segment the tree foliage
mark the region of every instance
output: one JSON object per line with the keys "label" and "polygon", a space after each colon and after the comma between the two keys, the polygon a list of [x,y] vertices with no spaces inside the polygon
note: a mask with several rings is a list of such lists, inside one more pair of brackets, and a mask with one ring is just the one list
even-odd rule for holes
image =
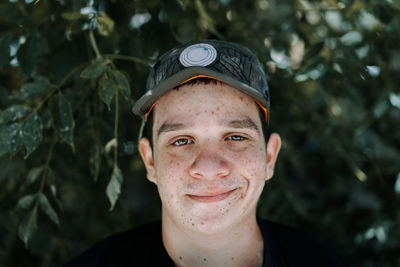
{"label": "tree foliage", "polygon": [[359,266],[399,266],[400,214],[400,89],[400,5],[398,1],[384,0],[294,0],[290,1],[258,0],[251,1],[227,0],[140,0],[134,1],[112,0],[5,0],[0,3],[0,195],[0,266],[54,266],[63,263],[105,236],[159,217],[160,206],[155,187],[146,181],[144,169],[136,150],[140,119],[130,114],[133,103],[143,93],[149,68],[158,56],[175,45],[195,39],[221,39],[237,42],[251,48],[261,60],[269,77],[272,98],[271,127],[282,135],[283,146],[274,178],[267,184],[259,206],[260,216],[305,228],[321,241],[330,244]]}

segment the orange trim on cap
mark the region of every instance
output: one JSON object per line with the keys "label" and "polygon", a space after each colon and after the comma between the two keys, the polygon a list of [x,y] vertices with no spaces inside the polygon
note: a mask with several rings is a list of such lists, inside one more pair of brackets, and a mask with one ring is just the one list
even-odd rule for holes
{"label": "orange trim on cap", "polygon": [[198,78],[208,78],[216,80],[219,80],[211,76],[205,75],[197,75],[195,76],[194,76],[180,83],[178,86],[190,81],[191,80]]}
{"label": "orange trim on cap", "polygon": [[149,109],[147,113],[146,112],[144,120],[147,121],[147,119],[149,115],[154,107],[159,101],[159,99],[155,101]]}
{"label": "orange trim on cap", "polygon": [[259,106],[264,112],[265,116],[265,120],[268,125],[268,112],[267,110],[259,101],[255,100],[256,102]]}

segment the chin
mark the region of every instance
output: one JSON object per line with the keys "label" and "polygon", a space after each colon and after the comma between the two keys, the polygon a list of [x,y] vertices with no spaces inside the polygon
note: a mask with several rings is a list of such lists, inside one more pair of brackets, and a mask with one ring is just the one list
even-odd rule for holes
{"label": "chin", "polygon": [[225,230],[230,228],[233,224],[237,223],[239,216],[235,216],[232,210],[216,210],[214,211],[209,211],[206,213],[193,215],[193,218],[190,224],[188,225],[191,230],[207,235],[211,235]]}
{"label": "chin", "polygon": [[223,220],[219,219],[220,220],[201,220],[197,222],[194,222],[193,225],[190,225],[191,230],[206,235],[212,235],[220,232],[227,229],[227,224],[228,223]]}

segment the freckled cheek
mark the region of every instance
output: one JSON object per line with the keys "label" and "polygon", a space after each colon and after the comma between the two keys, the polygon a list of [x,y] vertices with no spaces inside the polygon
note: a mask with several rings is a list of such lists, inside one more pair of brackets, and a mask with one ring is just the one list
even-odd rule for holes
{"label": "freckled cheek", "polygon": [[175,197],[177,193],[179,193],[180,188],[182,185],[184,178],[183,163],[172,160],[168,160],[158,164],[157,169],[158,182],[160,194],[163,194],[163,197],[169,197],[167,198]]}
{"label": "freckled cheek", "polygon": [[255,157],[253,156],[249,157],[244,156],[239,158],[239,164],[235,164],[237,165],[242,175],[248,179],[264,179],[265,171],[265,164],[266,164],[264,159],[265,158],[260,155],[259,157]]}
{"label": "freckled cheek", "polygon": [[157,174],[158,178],[162,184],[177,185],[175,186],[179,185],[180,182],[181,184],[182,178],[182,174],[175,169],[171,168],[172,169],[166,169],[168,168],[164,169],[160,172]]}
{"label": "freckled cheek", "polygon": [[161,167],[164,173],[168,176],[172,183],[173,182],[179,182],[181,181],[184,174],[184,164],[180,161],[178,161],[170,160],[168,163]]}
{"label": "freckled cheek", "polygon": [[183,164],[182,165],[182,160],[178,158],[170,157],[169,158],[167,154],[162,154],[164,155],[160,155],[160,160],[156,163],[158,171],[159,171],[165,174],[168,174],[168,176],[175,177],[177,173],[181,171]]}
{"label": "freckled cheek", "polygon": [[175,177],[171,177],[165,176],[165,180],[164,178],[159,184],[158,182],[158,189],[162,203],[167,206],[173,206],[177,203],[179,195],[181,194],[180,187],[180,183],[178,183],[176,178]]}
{"label": "freckled cheek", "polygon": [[254,164],[261,164],[262,162],[266,162],[265,155],[266,154],[261,152],[263,151],[253,149],[249,149],[242,153],[238,154],[234,154],[237,158],[237,160],[243,163]]}

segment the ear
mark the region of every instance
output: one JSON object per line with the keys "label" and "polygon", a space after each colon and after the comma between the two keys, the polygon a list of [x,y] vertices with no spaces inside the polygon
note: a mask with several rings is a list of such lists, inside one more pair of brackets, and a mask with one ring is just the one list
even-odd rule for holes
{"label": "ear", "polygon": [[147,175],[148,180],[156,184],[156,180],[154,164],[152,147],[151,146],[150,142],[147,138],[143,138],[140,140],[139,147],[139,152],[141,156],[145,166],[146,167]]}
{"label": "ear", "polygon": [[281,144],[281,139],[279,135],[275,133],[272,133],[269,138],[267,145],[267,152],[266,173],[266,180],[270,179],[273,176],[274,172],[274,167],[280,150]]}

